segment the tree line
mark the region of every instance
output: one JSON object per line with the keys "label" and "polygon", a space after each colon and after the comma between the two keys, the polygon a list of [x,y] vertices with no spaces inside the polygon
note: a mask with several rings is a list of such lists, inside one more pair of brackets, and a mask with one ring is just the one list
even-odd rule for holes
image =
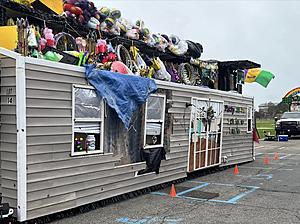
{"label": "tree line", "polygon": [[255,111],[255,115],[256,119],[273,119],[276,117],[280,118],[283,113],[290,110],[288,104],[282,102],[277,104],[276,104],[272,102],[268,102],[267,105],[268,109],[261,111]]}

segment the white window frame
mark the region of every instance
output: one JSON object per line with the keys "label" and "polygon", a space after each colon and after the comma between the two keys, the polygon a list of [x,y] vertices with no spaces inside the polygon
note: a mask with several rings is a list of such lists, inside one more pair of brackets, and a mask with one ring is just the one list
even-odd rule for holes
{"label": "white window frame", "polygon": [[[247,133],[252,133],[253,127],[253,107],[251,106],[247,106]],[[249,124],[248,120],[251,119],[250,126],[251,124],[250,128],[250,132],[249,129]],[[249,113],[250,110],[250,115]]]}
{"label": "white window frame", "polygon": [[[164,133],[165,119],[166,101],[166,95],[160,94],[151,94],[150,97],[157,97],[162,98],[164,99],[163,110],[163,118],[161,119],[147,119],[148,105],[148,99],[146,102],[145,113],[145,117],[144,134],[144,149],[148,149],[152,148],[163,147],[164,145]],[[161,137],[161,144],[153,145],[146,145],[146,129],[147,123],[160,123],[162,124]]]}
{"label": "white window frame", "polygon": [[[75,88],[77,88],[95,90],[95,88],[91,86],[85,85],[81,85],[73,84],[72,89],[72,141],[71,156],[81,156],[97,154],[103,154],[104,150],[103,146],[104,144],[104,102],[102,98],[101,100],[101,117],[99,118],[75,118]],[[101,123],[100,126],[100,150],[98,150],[87,152],[75,152],[74,150],[75,124],[77,122],[85,122],[89,123],[90,122],[97,123]]]}

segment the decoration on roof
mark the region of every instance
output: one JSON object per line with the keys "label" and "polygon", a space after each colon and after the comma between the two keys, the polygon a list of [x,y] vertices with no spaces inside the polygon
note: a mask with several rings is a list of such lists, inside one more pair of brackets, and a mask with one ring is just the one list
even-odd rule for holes
{"label": "decoration on roof", "polygon": [[[145,22],[141,19],[134,22],[127,20],[120,10],[106,7],[97,8],[91,0],[55,0],[51,1],[39,0],[1,0],[0,5],[0,36],[6,36],[5,33],[12,30],[11,26],[16,25],[17,40],[8,42],[0,41],[0,47],[8,47],[12,49],[15,43],[15,51],[25,56],[65,63],[80,66],[92,64],[99,69],[118,72],[122,74],[138,76],[168,81],[229,91],[241,92],[241,87],[244,78],[231,78],[238,76],[240,70],[253,68],[261,65],[248,61],[221,62],[214,60],[204,61],[200,59],[203,49],[201,44],[189,40],[185,40],[173,34],[154,33],[149,30]],[[257,81],[266,86],[265,75],[257,76]]]}

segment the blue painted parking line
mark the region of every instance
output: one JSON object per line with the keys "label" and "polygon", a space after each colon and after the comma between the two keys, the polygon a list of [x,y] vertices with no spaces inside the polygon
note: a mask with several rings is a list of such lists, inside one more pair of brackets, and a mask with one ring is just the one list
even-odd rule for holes
{"label": "blue painted parking line", "polygon": [[[133,219],[128,217],[124,217],[118,218],[117,217],[116,222],[120,223],[131,224],[150,224],[160,223],[162,219],[162,217],[154,216],[156,217],[147,217],[140,219]],[[169,224],[176,224],[181,223],[182,219],[168,218],[164,218],[164,223]]]}
{"label": "blue painted parking line", "polygon": [[[187,190],[181,192],[177,192],[177,196],[179,196],[190,192],[201,188],[205,187],[209,185],[209,183],[207,183],[203,182],[202,184],[195,187],[193,187]],[[151,194],[155,195],[168,196],[169,194],[161,192],[151,192]],[[190,182],[192,181],[187,181]]]}
{"label": "blue painted parking line", "polygon": [[221,203],[231,204],[235,204],[242,198],[251,193],[252,193],[258,189],[260,188],[256,186],[240,185],[227,184],[219,183],[209,183],[209,184],[222,186],[237,187],[241,187],[249,189],[248,191],[241,193],[227,200],[222,200],[212,199],[206,200],[208,199],[201,199],[192,197],[182,196],[182,195],[179,197],[183,198],[195,200],[202,201],[216,202]]}
{"label": "blue painted parking line", "polygon": [[209,185],[209,183],[204,183],[200,185],[189,189],[181,192],[177,193],[177,196],[181,196],[182,195],[198,189],[205,187]]}
{"label": "blue painted parking line", "polygon": [[281,159],[279,160],[285,159],[290,155],[285,155],[278,158]]}
{"label": "blue painted parking line", "polygon": [[169,195],[167,193],[159,192],[151,192],[150,194],[154,195],[167,196]]}
{"label": "blue painted parking line", "polygon": [[127,217],[121,217],[123,218],[119,218],[115,220],[120,223],[133,224],[144,224],[148,222],[149,224],[149,220],[148,218],[142,219],[131,219]]}
{"label": "blue painted parking line", "polygon": [[208,183],[206,182],[198,181],[194,180],[189,180],[185,182],[193,183],[197,183],[200,184],[198,183],[203,184]]}
{"label": "blue painted parking line", "polygon": [[190,182],[195,183],[208,184],[206,183],[215,185],[228,186],[235,186],[233,184],[221,183],[208,182],[210,183],[206,182],[196,181],[187,181]]}
{"label": "blue painted parking line", "polygon": [[215,182],[211,183],[210,184],[222,186],[226,186],[231,187],[236,186],[232,184],[222,183],[213,183]]}
{"label": "blue painted parking line", "polygon": [[207,199],[196,198],[187,196],[180,196],[179,198],[189,199],[192,200],[206,202],[204,201],[209,202],[214,202],[221,203],[234,204],[232,203],[228,203],[228,201],[223,200]]}
{"label": "blue painted parking line", "polygon": [[250,177],[252,178],[250,179],[262,179],[269,180],[273,178],[273,174],[259,174],[255,176]]}
{"label": "blue painted parking line", "polygon": [[227,203],[229,203],[233,204],[237,203],[237,201],[249,194],[252,193],[258,189],[260,187],[246,186],[247,188],[251,187],[253,189],[251,189],[236,196],[228,200],[227,199]]}
{"label": "blue painted parking line", "polygon": [[[260,187],[255,186],[243,185],[238,185],[223,183],[214,183],[195,181],[187,181],[189,182],[201,184],[184,191],[177,193],[177,198],[181,198],[199,201],[204,201],[222,203],[231,204],[235,204],[241,199],[251,193],[255,192],[256,190],[260,188]],[[227,187],[240,187],[248,189],[244,192],[238,194],[227,200],[208,199],[204,199],[187,196],[184,195],[188,193],[208,186],[211,185],[215,185]],[[153,192],[150,194],[164,196],[168,196],[168,194],[160,192]],[[272,178],[271,175],[267,175],[267,178]],[[265,177],[263,174],[260,176]]]}

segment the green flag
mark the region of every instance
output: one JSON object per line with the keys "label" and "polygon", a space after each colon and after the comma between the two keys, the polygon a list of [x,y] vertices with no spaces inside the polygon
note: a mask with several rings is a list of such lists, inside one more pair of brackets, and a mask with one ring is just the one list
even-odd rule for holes
{"label": "green flag", "polygon": [[273,74],[270,72],[263,70],[261,70],[261,71],[255,80],[255,82],[256,82],[265,87],[267,87],[271,80],[275,78],[274,74]]}

